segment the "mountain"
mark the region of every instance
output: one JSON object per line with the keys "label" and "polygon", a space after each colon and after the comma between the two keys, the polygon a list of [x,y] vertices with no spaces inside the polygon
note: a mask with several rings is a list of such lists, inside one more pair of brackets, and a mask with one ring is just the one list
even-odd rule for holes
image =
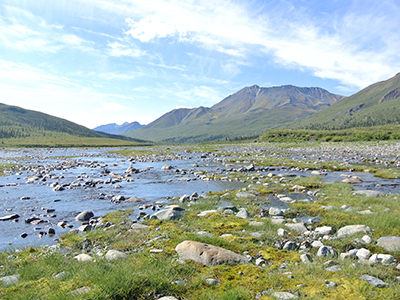
{"label": "mountain", "polygon": [[259,135],[266,130],[289,125],[295,120],[304,118],[342,99],[343,96],[332,94],[322,88],[312,87],[298,87],[290,85],[266,88],[255,85],[250,87],[246,87],[234,94],[227,97],[220,102],[209,108],[201,107],[190,109],[175,109],[165,114],[145,127],[125,134],[130,137],[145,139],[161,142],[200,142],[228,138],[233,138],[242,136]]}
{"label": "mountain", "polygon": [[111,134],[115,134],[120,135],[143,127],[146,125],[142,125],[138,122],[134,122],[130,123],[126,122],[121,125],[117,125],[116,123],[107,124],[105,125],[101,125],[93,129],[94,130],[100,132],[108,133]]}
{"label": "mountain", "polygon": [[128,137],[118,135],[114,135],[98,132],[72,122],[43,113],[31,110],[24,109],[20,107],[3,104],[0,103],[0,139],[29,139],[40,142],[44,138],[56,140],[59,140],[67,138],[70,142],[74,137],[79,138],[97,138],[116,139],[128,141],[138,141]]}
{"label": "mountain", "polygon": [[400,124],[400,72],[393,77],[387,80],[376,83],[369,86],[357,93],[349,97],[345,98],[329,107],[306,118],[293,124],[293,127],[311,129],[344,129],[356,127],[366,127],[382,125],[396,124]]}

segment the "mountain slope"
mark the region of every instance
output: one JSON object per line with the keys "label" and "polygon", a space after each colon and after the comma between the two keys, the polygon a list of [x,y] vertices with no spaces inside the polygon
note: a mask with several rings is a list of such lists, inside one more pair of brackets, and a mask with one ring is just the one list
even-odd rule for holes
{"label": "mountain slope", "polygon": [[39,140],[41,138],[50,136],[56,139],[58,137],[68,137],[69,141],[73,137],[117,139],[132,141],[136,141],[127,137],[108,134],[94,131],[85,127],[72,122],[43,113],[31,110],[24,109],[20,107],[7,105],[0,103],[0,139],[27,138]]}
{"label": "mountain slope", "polygon": [[373,84],[369,86],[357,93],[349,97],[345,98],[329,107],[313,115],[295,123],[292,127],[312,129],[345,129],[355,127],[365,127],[400,123],[400,72],[393,77],[387,80]]}
{"label": "mountain slope", "polygon": [[116,123],[107,124],[105,125],[101,125],[95,128],[92,129],[99,132],[101,132],[120,135],[130,131],[134,131],[135,130],[143,127],[146,125],[141,125],[140,123],[136,122],[132,122],[130,123],[126,122],[121,125],[117,125]]}
{"label": "mountain slope", "polygon": [[296,119],[301,119],[340,100],[342,96],[332,94],[322,88],[303,88],[292,86],[285,86],[266,88],[255,85],[250,87],[246,87],[234,94],[227,97],[210,108],[204,107],[189,109],[175,109],[165,114],[145,127],[126,134],[127,136],[161,142],[199,142],[225,138],[232,138],[240,136],[259,135],[269,128],[275,128],[289,125]]}

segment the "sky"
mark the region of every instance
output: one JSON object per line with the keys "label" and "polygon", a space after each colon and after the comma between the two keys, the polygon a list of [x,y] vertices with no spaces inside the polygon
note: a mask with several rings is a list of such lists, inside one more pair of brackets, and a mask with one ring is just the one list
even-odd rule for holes
{"label": "sky", "polygon": [[385,80],[400,72],[400,0],[392,0],[204,0],[2,0],[0,4],[0,102],[46,113],[92,128],[104,124],[138,121],[142,124],[148,124],[167,112],[177,108],[205,106],[209,107],[247,86],[258,85],[264,87],[291,85],[303,87],[321,87],[332,93],[349,96],[375,82]]}

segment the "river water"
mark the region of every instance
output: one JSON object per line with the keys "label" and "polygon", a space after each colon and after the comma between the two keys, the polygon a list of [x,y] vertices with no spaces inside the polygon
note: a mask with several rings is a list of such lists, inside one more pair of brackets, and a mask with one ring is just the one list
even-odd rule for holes
{"label": "river water", "polygon": [[[56,225],[63,220],[75,228],[81,226],[80,222],[75,221],[75,216],[85,210],[92,210],[96,216],[101,216],[112,211],[130,209],[134,210],[133,217],[140,215],[139,205],[161,202],[168,202],[168,197],[190,195],[196,191],[199,195],[212,191],[233,190],[246,186],[243,182],[233,181],[201,181],[192,173],[203,170],[213,171],[224,168],[220,162],[216,162],[211,158],[202,158],[200,154],[183,154],[178,160],[166,161],[138,162],[133,163],[126,158],[106,153],[111,149],[28,149],[26,150],[0,150],[0,163],[15,163],[34,168],[39,165],[48,170],[42,174],[52,175],[46,180],[42,178],[29,183],[29,179],[39,172],[27,168],[15,171],[0,178],[0,217],[13,214],[19,214],[19,218],[14,220],[0,221],[0,251],[25,246],[38,246],[42,244],[50,245],[56,243],[55,239],[62,233],[68,232],[71,228],[62,228]],[[378,190],[388,193],[399,193],[400,180],[382,180],[367,173],[347,174],[361,176],[363,182],[355,188]],[[142,171],[131,176],[132,182],[121,181],[108,184],[98,184],[94,187],[85,186],[85,181],[90,180],[116,178],[102,172],[106,170],[121,176],[131,166]],[[137,197],[142,200],[141,204],[124,202],[116,203],[109,200],[108,195],[121,195],[126,198]],[[49,184],[56,182],[60,185],[76,181],[81,185],[56,192]],[[277,168],[275,173],[285,174],[289,173],[302,176],[310,176],[312,171],[302,172],[295,172],[282,168]],[[330,182],[338,182],[343,179],[338,173],[328,172],[324,179]],[[45,222],[34,225],[23,221],[33,216],[37,216]],[[39,237],[39,232],[46,232],[51,227],[56,230],[56,235]],[[166,164],[173,166],[173,170],[166,171],[161,168]],[[178,169],[187,171],[185,175],[174,171]],[[28,234],[25,238],[20,237],[22,233]],[[67,167],[59,162],[68,162]],[[150,209],[145,212],[152,213]]]}

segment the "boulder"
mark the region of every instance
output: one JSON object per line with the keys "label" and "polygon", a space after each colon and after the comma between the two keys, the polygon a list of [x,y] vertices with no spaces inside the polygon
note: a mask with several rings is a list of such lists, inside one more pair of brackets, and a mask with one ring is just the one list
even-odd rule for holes
{"label": "boulder", "polygon": [[0,221],[3,221],[16,219],[20,217],[18,214],[10,214],[12,215],[3,216],[5,217],[0,217]]}
{"label": "boulder", "polygon": [[245,208],[241,208],[239,212],[235,215],[238,217],[244,219],[246,219],[250,217],[250,215],[246,209]]}
{"label": "boulder", "polygon": [[360,279],[365,281],[369,284],[379,288],[384,288],[389,286],[388,284],[378,278],[368,275],[362,275],[360,278]]}
{"label": "boulder", "polygon": [[356,177],[349,177],[351,178],[347,178],[341,181],[344,183],[357,184],[358,184],[362,182],[362,180],[360,178]]}
{"label": "boulder", "polygon": [[76,256],[73,258],[80,262],[90,262],[94,259],[89,255],[87,254],[80,254]]}
{"label": "boulder", "polygon": [[305,227],[303,223],[288,223],[290,224],[285,224],[286,226],[287,227],[292,230],[296,231],[300,233],[303,233],[307,231],[307,228]]}
{"label": "boulder", "polygon": [[120,251],[116,250],[110,250],[106,253],[105,258],[108,260],[112,260],[123,259],[127,258],[127,254],[124,253]]}
{"label": "boulder", "polygon": [[92,211],[86,210],[82,212],[75,217],[75,220],[78,221],[83,222],[91,220],[89,219],[93,217],[94,217],[94,213]]}
{"label": "boulder", "polygon": [[5,288],[11,285],[18,284],[20,277],[20,275],[11,275],[9,276],[1,277],[0,280]]}
{"label": "boulder", "polygon": [[360,190],[353,192],[353,195],[364,195],[368,197],[377,197],[383,195],[383,193],[379,191],[369,190]]}
{"label": "boulder", "polygon": [[383,248],[387,251],[400,251],[400,237],[398,236],[385,236],[387,237],[382,237],[377,240],[377,245]]}
{"label": "boulder", "polygon": [[182,208],[178,206],[169,206],[171,207],[166,207],[165,209],[155,213],[152,217],[157,219],[164,220],[174,220],[181,219],[183,216],[185,212],[186,211]]}
{"label": "boulder", "polygon": [[235,264],[247,264],[248,262],[247,257],[243,255],[238,254],[229,250],[215,246],[203,243],[192,241],[185,241],[176,246],[175,250],[178,254],[180,259],[187,260],[193,260],[195,261],[211,267],[222,264],[232,265]]}
{"label": "boulder", "polygon": [[318,251],[317,254],[318,257],[322,257],[335,256],[337,254],[335,250],[332,247],[328,246],[321,246]]}
{"label": "boulder", "polygon": [[371,232],[371,228],[365,225],[349,225],[339,229],[337,233],[337,237],[339,238],[358,233],[370,234]]}

